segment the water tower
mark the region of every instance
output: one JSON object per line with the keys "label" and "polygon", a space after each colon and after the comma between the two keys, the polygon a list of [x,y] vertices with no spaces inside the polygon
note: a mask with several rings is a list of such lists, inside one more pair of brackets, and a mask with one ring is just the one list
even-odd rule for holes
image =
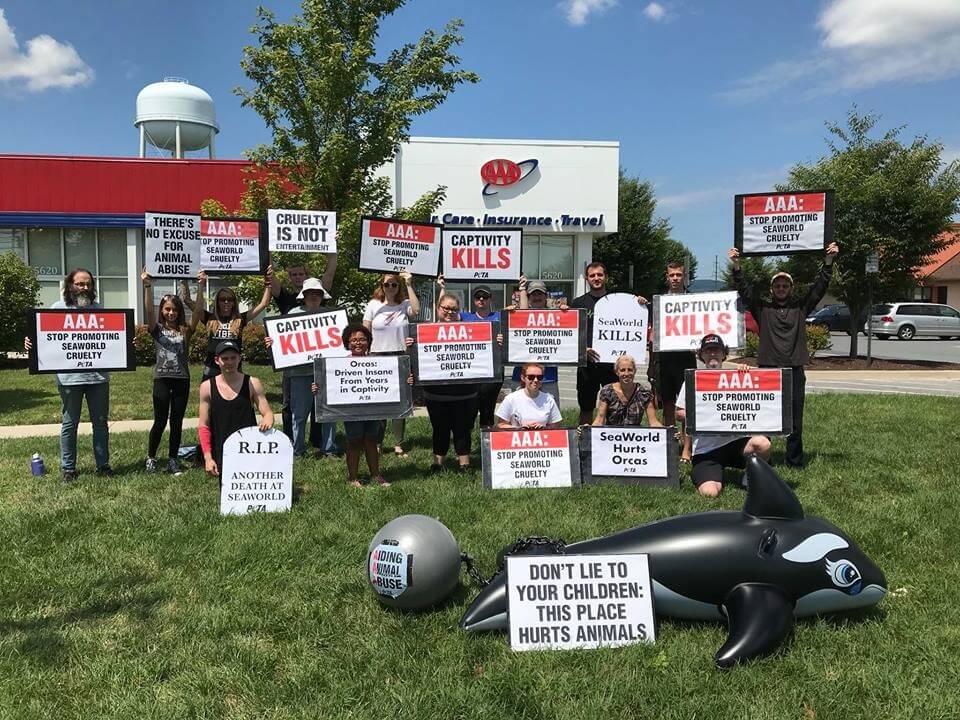
{"label": "water tower", "polygon": [[220,131],[216,121],[213,99],[203,89],[189,84],[184,78],[167,77],[161,82],[149,84],[137,95],[135,127],[140,131],[139,157],[146,157],[146,146],[148,142],[158,149],[172,152],[174,158],[183,158],[185,151],[194,151],[208,148],[210,158],[215,157],[214,136]]}

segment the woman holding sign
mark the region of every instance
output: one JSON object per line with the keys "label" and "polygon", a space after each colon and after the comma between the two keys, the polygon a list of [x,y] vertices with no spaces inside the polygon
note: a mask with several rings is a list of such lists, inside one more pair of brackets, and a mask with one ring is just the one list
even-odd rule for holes
{"label": "woman holding sign", "polygon": [[[141,274],[144,291],[145,323],[149,333],[155,340],[156,362],[154,370],[153,397],[154,421],[149,434],[148,455],[145,466],[147,472],[156,472],[156,455],[169,416],[170,430],[168,446],[168,472],[177,475],[181,472],[177,459],[182,435],[182,424],[189,397],[190,377],[187,354],[189,339],[199,323],[200,313],[193,312],[189,326],[186,320],[184,303],[177,295],[165,294],[160,301],[160,322],[157,322],[153,299],[152,278],[144,268]],[[198,290],[196,302],[202,306],[206,279],[205,273],[201,270],[198,275]]]}
{"label": "woman holding sign", "polygon": [[541,391],[545,372],[544,366],[537,363],[527,363],[522,366],[523,387],[506,396],[496,413],[499,420],[498,428],[554,429],[561,425],[562,417],[553,396]]}
{"label": "woman holding sign", "polygon": [[629,355],[620,355],[614,364],[614,371],[619,378],[617,382],[605,385],[600,391],[596,416],[592,425],[597,426],[640,426],[645,415],[650,427],[662,427],[656,413],[652,393],[635,383],[636,365],[634,358]]}
{"label": "woman holding sign", "polygon": [[[396,274],[384,274],[366,307],[363,318],[363,327],[372,333],[369,350],[373,353],[381,354],[385,353],[398,354],[405,352],[405,342],[409,320],[420,314],[420,303],[413,284],[413,277],[409,271],[404,270]],[[406,458],[407,456],[402,446],[405,434],[405,419],[400,418],[391,421],[395,443],[394,452],[397,457]],[[385,434],[386,424],[383,420],[377,442],[382,444]]]}
{"label": "woman holding sign", "polygon": [[[232,341],[242,348],[242,332],[244,327],[258,316],[268,305],[271,299],[272,265],[266,269],[264,291],[260,303],[251,310],[239,312],[236,292],[231,288],[222,288],[215,294],[213,312],[203,309],[198,313],[208,332],[208,345],[203,374],[205,379],[219,374],[220,369],[215,360],[215,348],[226,339]],[[201,303],[197,302],[196,307],[202,307]]]}

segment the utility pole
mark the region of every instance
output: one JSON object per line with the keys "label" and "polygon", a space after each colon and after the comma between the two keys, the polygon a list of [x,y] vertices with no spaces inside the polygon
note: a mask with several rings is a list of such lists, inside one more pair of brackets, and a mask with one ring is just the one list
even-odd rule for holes
{"label": "utility pole", "polygon": [[[867,256],[865,264],[865,276],[868,284],[867,291],[867,364],[869,368],[872,364],[872,321],[873,289],[874,279],[879,270],[879,260],[878,253],[874,252]],[[853,318],[851,322],[856,322]]]}

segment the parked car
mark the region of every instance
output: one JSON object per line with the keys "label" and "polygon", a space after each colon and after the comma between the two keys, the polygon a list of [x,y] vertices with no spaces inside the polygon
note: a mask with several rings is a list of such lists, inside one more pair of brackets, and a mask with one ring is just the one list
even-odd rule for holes
{"label": "parked car", "polygon": [[948,305],[933,303],[904,302],[874,305],[871,318],[873,334],[880,340],[886,340],[895,335],[902,340],[910,340],[917,336],[938,337],[945,340],[955,337],[960,337],[960,311]]}
{"label": "parked car", "polygon": [[857,328],[866,321],[866,311],[864,310],[859,321],[851,324],[851,316],[849,308],[846,304],[836,303],[827,305],[817,310],[806,318],[806,325],[811,326],[816,325],[824,327],[831,331],[843,331],[850,335],[854,333],[853,328]]}

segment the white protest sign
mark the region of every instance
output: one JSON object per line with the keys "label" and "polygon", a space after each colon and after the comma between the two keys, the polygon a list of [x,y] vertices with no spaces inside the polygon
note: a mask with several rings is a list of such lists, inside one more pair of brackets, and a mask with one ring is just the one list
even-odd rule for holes
{"label": "white protest sign", "polygon": [[737,348],[743,344],[743,315],[738,309],[738,296],[736,291],[712,293],[659,295],[654,297],[654,352],[698,350],[702,336],[713,333],[720,336],[728,348]]}
{"label": "white protest sign", "polygon": [[168,278],[194,278],[200,269],[200,215],[153,212],[145,212],[144,217],[144,263],[148,274],[157,279]]}
{"label": "white protest sign", "polygon": [[266,258],[262,254],[263,246],[260,236],[260,222],[256,220],[227,218],[201,218],[200,240],[201,244],[200,261],[201,268],[213,274],[257,274],[266,269]]}
{"label": "white protest sign", "polygon": [[508,611],[511,649],[517,651],[551,649],[587,649],[655,642],[655,621],[648,558],[646,554],[609,555],[507,556]]}
{"label": "white protest sign", "polygon": [[493,326],[491,322],[444,322],[438,323],[416,323],[415,328],[415,350],[416,368],[414,373],[418,383],[433,382],[482,380],[493,380],[495,375]]}
{"label": "white protest sign", "polygon": [[337,230],[336,212],[322,211],[275,209],[269,209],[267,213],[268,221],[268,249],[271,251],[333,253],[337,252],[336,236]]}
{"label": "white protest sign", "polygon": [[635,296],[628,293],[612,293],[602,297],[595,303],[593,319],[593,334],[590,347],[601,356],[598,362],[613,363],[620,356],[625,354],[632,355],[638,365],[646,363],[648,309],[646,305],[639,304]]}
{"label": "white protest sign", "polygon": [[605,426],[588,428],[591,435],[591,474],[598,476],[642,477],[664,477],[668,475],[668,442],[674,442],[671,431],[665,428],[620,427]]}
{"label": "white protest sign", "polygon": [[777,192],[739,195],[735,195],[735,244],[743,255],[764,255],[794,253],[808,251],[820,251],[832,241],[834,228],[833,217],[833,191],[814,192]]}
{"label": "white protest sign", "polygon": [[443,244],[443,273],[446,281],[459,280],[469,281],[479,279],[502,282],[519,280],[521,270],[522,228],[444,228],[442,232]]}
{"label": "white protest sign", "polygon": [[426,223],[416,223],[365,216],[362,220],[359,270],[395,273],[405,269],[415,275],[434,278],[438,273],[441,244],[441,225]]}
{"label": "white protest sign", "polygon": [[564,311],[556,310],[518,310],[502,313],[506,318],[505,338],[507,349],[507,362],[513,363],[536,362],[575,365],[579,363],[585,352],[586,342],[581,333],[581,313],[573,309]]}
{"label": "white protest sign", "polygon": [[395,356],[350,356],[339,358],[327,358],[325,365],[326,404],[332,406],[353,405],[359,402],[368,403],[399,403],[401,399],[400,388],[402,382],[406,382],[406,378],[401,379],[399,369],[399,358]]}
{"label": "white protest sign", "polygon": [[398,597],[412,584],[412,568],[413,554],[401,548],[398,542],[394,540],[381,543],[370,552],[368,560],[368,579],[378,594],[394,598]]}
{"label": "white protest sign", "polygon": [[221,481],[220,511],[222,515],[242,515],[253,512],[273,512],[290,510],[292,501],[293,459],[293,447],[286,435],[274,427],[263,433],[255,425],[235,432],[224,441]]}
{"label": "white protest sign", "polygon": [[571,431],[565,429],[543,430],[517,430],[494,430],[484,434],[484,438],[489,438],[489,452],[485,444],[482,458],[484,482],[491,489],[570,487],[579,483],[579,476],[575,479],[571,464],[578,459],[577,445],[570,440]]}
{"label": "white protest sign", "polygon": [[107,370],[134,370],[135,364],[132,349],[133,323],[133,311],[96,309],[86,310],[65,309],[61,310],[34,310],[34,320],[30,327],[32,346],[30,353],[30,373],[62,373]]}
{"label": "white protest sign", "polygon": [[784,430],[783,393],[782,369],[755,369],[750,371],[728,370],[698,370],[694,372],[694,410],[690,430],[700,433],[779,433]]}
{"label": "white protest sign", "polygon": [[296,313],[264,319],[264,327],[267,334],[273,341],[270,349],[274,370],[281,370],[286,368],[309,364],[317,357],[342,357],[348,354],[341,337],[341,331],[348,323],[348,317],[345,309],[312,313]]}

